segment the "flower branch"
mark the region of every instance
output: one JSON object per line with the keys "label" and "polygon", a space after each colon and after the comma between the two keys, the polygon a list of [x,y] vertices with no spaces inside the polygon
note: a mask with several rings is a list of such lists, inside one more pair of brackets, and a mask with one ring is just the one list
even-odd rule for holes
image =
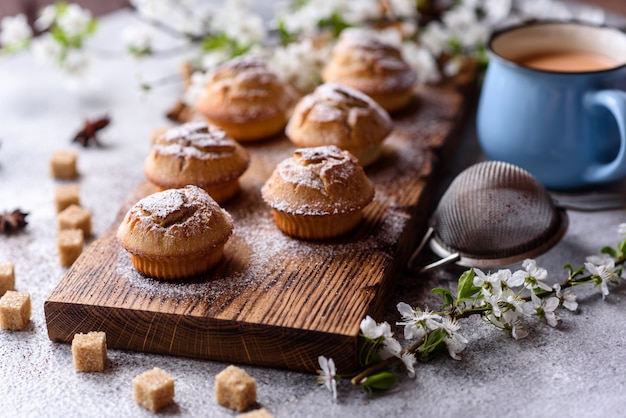
{"label": "flower branch", "polygon": [[[353,385],[359,385],[368,393],[391,388],[397,381],[394,371],[399,367],[405,368],[410,378],[415,376],[415,363],[429,361],[438,357],[445,351],[455,360],[461,360],[459,355],[465,348],[469,341],[459,333],[462,320],[477,315],[486,323],[509,333],[517,340],[528,335],[523,323],[532,318],[543,320],[550,326],[557,327],[560,319],[557,314],[559,307],[574,311],[579,306],[573,288],[582,285],[589,285],[599,288],[604,299],[608,296],[610,287],[619,284],[623,274],[623,266],[626,262],[626,223],[619,225],[618,231],[623,239],[615,247],[604,247],[599,255],[589,256],[581,267],[575,269],[569,264],[563,266],[568,275],[562,282],[548,285],[548,271],[538,266],[534,260],[528,259],[522,263],[522,269],[514,271],[503,269],[489,274],[475,268],[466,271],[459,277],[456,292],[443,288],[436,288],[431,291],[442,298],[441,308],[437,310],[414,308],[403,302],[398,303],[397,308],[402,320],[395,324],[403,327],[404,339],[409,342],[406,348],[401,348],[388,323],[378,323],[368,315],[360,324],[362,345],[360,362],[363,369],[350,379]],[[339,375],[334,371],[333,376],[339,380]]]}

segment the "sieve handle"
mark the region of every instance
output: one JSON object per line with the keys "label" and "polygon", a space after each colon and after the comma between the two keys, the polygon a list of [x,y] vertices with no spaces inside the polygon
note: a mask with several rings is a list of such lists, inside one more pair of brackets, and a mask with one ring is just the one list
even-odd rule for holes
{"label": "sieve handle", "polygon": [[415,263],[419,255],[434,233],[434,229],[431,227],[429,227],[417,248],[416,249],[411,256],[407,264],[408,269],[412,271],[416,269]]}
{"label": "sieve handle", "polygon": [[[407,266],[410,271],[414,271],[417,266],[415,265],[417,258],[431,238],[434,232],[433,227],[429,227],[417,248],[413,253],[408,262]],[[420,273],[442,266],[458,261],[460,258],[460,253],[455,253],[446,257],[435,262],[428,264],[418,271]]]}
{"label": "sieve handle", "polygon": [[619,150],[615,158],[610,162],[603,164],[598,163],[589,167],[584,174],[585,180],[591,183],[596,183],[616,180],[626,176],[626,92],[619,90],[601,90],[588,93],[585,97],[585,103],[588,107],[601,106],[609,110],[615,119],[619,130],[620,142]]}
{"label": "sieve handle", "polygon": [[459,261],[461,257],[459,253],[453,253],[446,257],[423,267],[420,271],[420,273],[449,264]]}

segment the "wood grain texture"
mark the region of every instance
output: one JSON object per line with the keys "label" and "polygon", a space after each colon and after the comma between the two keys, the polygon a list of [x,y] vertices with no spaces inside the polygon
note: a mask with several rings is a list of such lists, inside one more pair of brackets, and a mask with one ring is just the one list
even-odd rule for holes
{"label": "wood grain texture", "polygon": [[115,233],[124,214],[137,200],[155,191],[149,183],[140,184],[122,205],[116,220],[106,233],[91,244],[68,271],[46,300],[44,308],[50,340],[69,343],[77,332],[106,331],[108,347],[314,372],[319,354],[332,357],[342,371],[356,369],[357,362],[359,323],[367,314],[379,319],[396,284],[396,278],[425,225],[430,208],[440,160],[454,147],[455,134],[471,96],[465,93],[475,77],[469,76],[455,84],[419,88],[410,107],[394,117],[394,131],[386,141],[382,157],[365,171],[376,186],[375,200],[366,209],[364,220],[354,232],[343,238],[330,241],[311,242],[292,239],[276,229],[270,210],[261,199],[260,189],[278,162],[290,156],[295,148],[284,136],[247,146],[252,158],[251,166],[241,179],[242,191],[224,206],[235,220],[235,231],[225,248],[224,257],[215,269],[198,278],[181,282],[166,282],[144,277],[134,270],[128,255],[117,243]]}

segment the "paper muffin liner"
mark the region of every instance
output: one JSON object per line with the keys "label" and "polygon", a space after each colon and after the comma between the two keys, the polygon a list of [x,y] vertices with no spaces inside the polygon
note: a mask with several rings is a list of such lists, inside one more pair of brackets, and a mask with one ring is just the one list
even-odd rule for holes
{"label": "paper muffin liner", "polygon": [[360,210],[345,214],[335,215],[295,215],[273,209],[275,223],[279,229],[288,235],[296,238],[316,240],[326,239],[338,237],[351,231],[359,224],[363,217],[363,212]]}
{"label": "paper muffin liner", "polygon": [[382,144],[377,145],[366,148],[358,149],[348,149],[349,153],[350,152],[358,159],[361,166],[364,167],[369,165],[376,161],[380,155],[382,150]]}
{"label": "paper muffin liner", "polygon": [[202,188],[218,203],[223,203],[227,201],[236,195],[240,188],[240,184],[238,179],[236,179],[225,183],[206,186]]}
{"label": "paper muffin liner", "polygon": [[147,257],[136,254],[131,254],[131,262],[138,271],[146,276],[158,279],[175,280],[196,276],[207,271],[216,265],[220,260],[223,254],[224,245],[216,247],[205,253],[178,257]]}

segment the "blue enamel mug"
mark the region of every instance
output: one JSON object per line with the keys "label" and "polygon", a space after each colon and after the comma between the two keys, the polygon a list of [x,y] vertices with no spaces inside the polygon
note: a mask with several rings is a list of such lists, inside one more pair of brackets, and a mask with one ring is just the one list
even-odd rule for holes
{"label": "blue enamel mug", "polygon": [[482,84],[477,113],[477,132],[480,145],[488,158],[508,162],[528,170],[548,189],[577,189],[626,177],[626,52],[626,33],[608,26],[596,26],[579,22],[537,22],[504,29],[493,34],[488,43],[489,64]]}

